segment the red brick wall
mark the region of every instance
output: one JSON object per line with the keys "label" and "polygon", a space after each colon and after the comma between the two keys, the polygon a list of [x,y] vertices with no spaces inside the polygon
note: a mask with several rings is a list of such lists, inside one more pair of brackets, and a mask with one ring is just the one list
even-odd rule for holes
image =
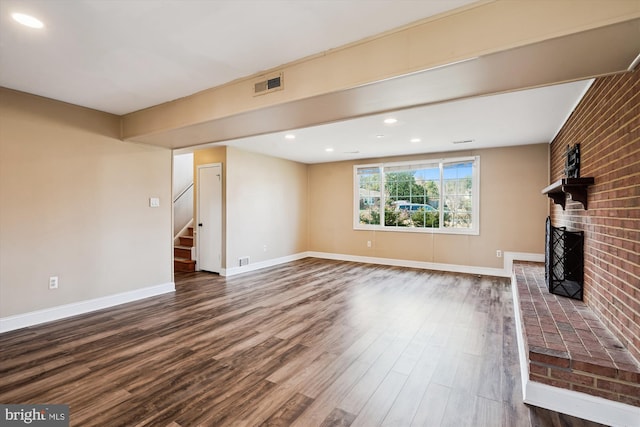
{"label": "red brick wall", "polygon": [[581,153],[580,177],[595,177],[595,185],[588,190],[588,210],[583,210],[581,203],[568,200],[565,211],[558,205],[552,205],[551,216],[553,225],[585,232],[585,301],[638,360],[640,359],[640,84],[640,71],[596,79],[578,106],[552,143],[550,158],[550,183],[564,177],[565,150],[567,146],[580,143]]}

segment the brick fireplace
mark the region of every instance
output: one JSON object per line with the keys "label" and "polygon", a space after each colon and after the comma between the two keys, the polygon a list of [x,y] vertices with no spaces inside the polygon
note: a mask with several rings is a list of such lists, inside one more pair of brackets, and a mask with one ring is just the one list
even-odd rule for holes
{"label": "brick fireplace", "polygon": [[640,359],[640,71],[597,78],[578,106],[552,143],[550,149],[550,183],[563,178],[567,146],[579,143],[581,151],[581,175],[595,178],[595,184],[588,190],[588,210],[580,203],[568,199],[565,209],[551,202],[551,219],[554,225],[584,232],[584,300],[588,306],[636,359]]}
{"label": "brick fireplace", "polygon": [[[567,274],[567,262],[561,260],[558,269],[548,262],[553,240],[546,239],[545,264],[515,262],[512,278],[524,399],[527,403],[613,426],[639,425],[640,417],[640,70],[596,79],[550,146],[550,185],[541,191],[550,198],[550,216],[547,222],[547,237],[550,223],[562,230],[570,230],[581,236],[583,274]],[[560,282],[578,282],[582,275],[582,295],[554,292],[548,280],[552,272]],[[571,152],[580,152],[579,171],[571,175],[568,166]],[[545,235],[545,225],[541,222],[541,235]]]}

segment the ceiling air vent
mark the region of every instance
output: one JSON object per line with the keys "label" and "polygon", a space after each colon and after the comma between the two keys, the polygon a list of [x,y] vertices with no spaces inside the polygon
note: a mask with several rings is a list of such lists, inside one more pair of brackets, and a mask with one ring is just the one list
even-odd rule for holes
{"label": "ceiling air vent", "polygon": [[266,76],[262,76],[254,82],[254,96],[262,95],[283,89],[283,73],[276,73]]}

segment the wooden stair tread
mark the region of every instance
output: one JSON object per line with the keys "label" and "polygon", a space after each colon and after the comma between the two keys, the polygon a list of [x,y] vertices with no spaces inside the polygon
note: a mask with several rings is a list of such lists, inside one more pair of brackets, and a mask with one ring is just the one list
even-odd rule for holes
{"label": "wooden stair tread", "polygon": [[192,259],[192,250],[195,245],[194,231],[194,227],[190,226],[185,229],[187,234],[178,236],[178,244],[174,246],[174,271],[185,272],[194,272],[195,270],[196,261]]}
{"label": "wooden stair tread", "polygon": [[194,236],[179,236],[179,239],[182,243],[182,240],[189,241],[189,242],[193,242],[194,240]]}
{"label": "wooden stair tread", "polygon": [[174,271],[179,272],[194,272],[195,270],[196,261],[194,260],[185,259],[181,258],[174,258]]}
{"label": "wooden stair tread", "polygon": [[197,261],[185,258],[174,258],[175,263],[176,262],[190,264],[195,264],[196,262]]}

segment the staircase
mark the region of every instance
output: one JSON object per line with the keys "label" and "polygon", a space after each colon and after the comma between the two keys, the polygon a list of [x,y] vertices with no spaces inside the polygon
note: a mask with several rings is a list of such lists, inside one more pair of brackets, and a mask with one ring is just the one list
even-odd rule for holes
{"label": "staircase", "polygon": [[174,272],[191,272],[195,271],[195,266],[196,262],[191,256],[194,243],[193,227],[187,227],[187,234],[183,236],[179,236],[179,245],[174,245]]}

